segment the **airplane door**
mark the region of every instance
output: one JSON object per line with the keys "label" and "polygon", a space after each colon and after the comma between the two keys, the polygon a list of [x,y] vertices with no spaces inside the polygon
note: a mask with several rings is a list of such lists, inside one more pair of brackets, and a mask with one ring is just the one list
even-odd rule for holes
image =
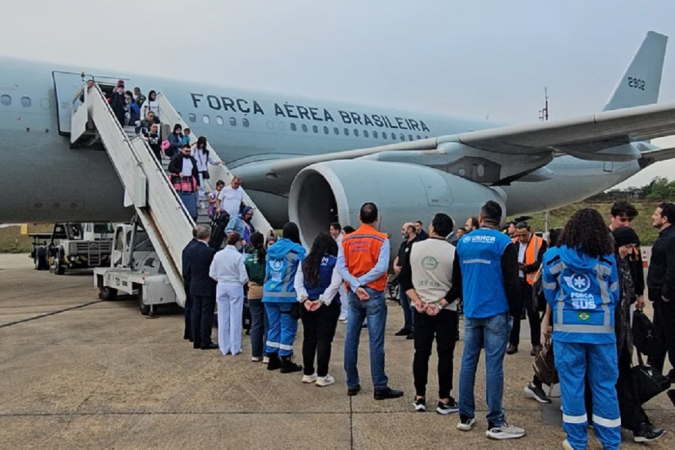
{"label": "airplane door", "polygon": [[[79,103],[78,94],[88,79],[94,79],[97,83],[115,85],[119,78],[97,76],[83,72],[79,73],[58,71],[52,71],[53,76],[57,109],[58,128],[61,135],[69,135],[71,132],[71,119],[74,109]],[[122,78],[129,87],[128,79]]]}

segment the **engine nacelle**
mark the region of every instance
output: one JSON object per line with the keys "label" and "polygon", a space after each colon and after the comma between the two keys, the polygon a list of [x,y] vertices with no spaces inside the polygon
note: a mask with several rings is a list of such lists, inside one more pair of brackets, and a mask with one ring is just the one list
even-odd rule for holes
{"label": "engine nacelle", "polygon": [[446,213],[454,219],[456,227],[463,226],[467,218],[478,215],[481,207],[490,199],[501,204],[505,216],[505,199],[496,191],[490,188],[438,170],[416,165],[359,160],[345,160],[314,164],[300,171],[292,183],[289,198],[289,219],[299,225],[303,245],[309,246],[320,232],[328,232],[331,221],[359,228],[359,212],[363,203],[373,202],[378,206],[380,217],[377,227],[392,238],[392,244],[396,245],[401,241],[400,228],[403,223],[421,220],[427,228],[434,215],[440,212]]}

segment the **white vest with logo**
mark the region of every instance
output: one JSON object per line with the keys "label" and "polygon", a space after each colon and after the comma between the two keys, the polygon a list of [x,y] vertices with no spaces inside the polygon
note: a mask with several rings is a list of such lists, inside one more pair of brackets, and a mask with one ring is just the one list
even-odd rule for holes
{"label": "white vest with logo", "polygon": [[[452,274],[455,255],[455,246],[443,239],[430,239],[413,243],[410,255],[410,261],[412,276],[412,283],[416,292],[422,301],[426,303],[435,303],[444,298],[452,285]],[[457,311],[457,300],[444,308]]]}

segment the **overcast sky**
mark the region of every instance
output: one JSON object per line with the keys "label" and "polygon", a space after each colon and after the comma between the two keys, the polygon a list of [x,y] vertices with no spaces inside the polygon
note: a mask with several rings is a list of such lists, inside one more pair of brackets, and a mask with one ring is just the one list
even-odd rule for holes
{"label": "overcast sky", "polygon": [[[675,102],[675,0],[568,0],[564,2],[549,0],[479,0],[474,2],[365,0],[319,1],[286,0],[228,1],[120,0],[110,3],[87,0],[23,0],[12,4],[12,13],[6,11],[0,32],[0,54],[100,68],[109,68],[262,89],[306,96],[432,112],[465,115],[512,123],[536,121],[543,104],[543,88],[548,86],[551,118],[558,119],[601,110],[647,32],[653,30],[671,36],[662,83],[660,102]],[[656,175],[675,174],[675,162],[654,166],[626,184],[643,184]],[[675,147],[675,138],[665,143]]]}

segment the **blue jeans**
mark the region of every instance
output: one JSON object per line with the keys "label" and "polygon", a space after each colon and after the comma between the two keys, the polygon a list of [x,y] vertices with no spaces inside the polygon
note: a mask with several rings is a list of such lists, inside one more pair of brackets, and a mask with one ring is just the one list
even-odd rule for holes
{"label": "blue jeans", "polygon": [[248,302],[251,315],[251,327],[250,331],[251,353],[252,357],[262,357],[268,328],[269,327],[267,315],[261,299],[249,299]]}
{"label": "blue jeans", "polygon": [[413,310],[410,299],[402,288],[399,288],[400,303],[403,310],[404,318],[404,328],[412,331],[414,326],[414,317]]}
{"label": "blue jeans", "polygon": [[501,426],[504,421],[504,411],[502,407],[503,385],[504,381],[503,362],[511,329],[512,319],[507,312],[493,317],[480,319],[464,318],[465,333],[464,342],[464,348],[459,383],[459,413],[470,418],[475,417],[475,407],[474,388],[476,371],[482,347],[485,349],[486,369],[486,397],[488,408],[487,420],[494,426]]}
{"label": "blue jeans", "polygon": [[375,390],[381,390],[388,387],[388,379],[384,371],[385,365],[385,355],[384,346],[387,311],[384,292],[379,292],[369,288],[365,288],[370,296],[369,300],[361,301],[354,292],[348,292],[349,309],[349,318],[346,332],[344,356],[344,367],[346,372],[348,389],[360,384],[357,366],[360,335],[364,321],[367,317],[369,338],[371,371],[372,382]]}

